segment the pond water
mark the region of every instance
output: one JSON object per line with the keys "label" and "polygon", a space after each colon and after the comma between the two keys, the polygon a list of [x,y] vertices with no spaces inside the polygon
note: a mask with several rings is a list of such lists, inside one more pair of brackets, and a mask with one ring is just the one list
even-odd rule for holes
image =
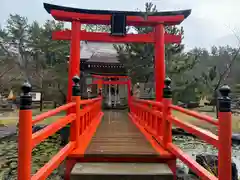
{"label": "pond water", "polygon": [[[17,152],[17,138],[16,136],[12,136],[12,137],[1,140],[0,141],[0,180],[16,180],[17,178],[17,157],[18,159]],[[43,142],[35,148],[34,149],[32,153],[32,173],[34,173],[41,167],[46,163],[61,149],[60,144],[60,139],[58,135],[54,135]],[[62,176],[61,175],[63,171],[61,165],[60,167],[53,171],[53,173],[46,179],[49,180],[63,180]]]}
{"label": "pond water", "polygon": [[[208,144],[203,141],[193,137],[177,135],[178,136],[173,136],[173,140],[174,144],[178,145],[178,147],[179,147],[190,156],[194,158],[195,160],[196,155],[201,154],[212,154],[217,155],[218,150],[214,147],[213,146]],[[240,146],[238,145],[233,145],[232,148],[232,159],[236,164],[238,171],[238,176],[240,176]],[[177,163],[181,166],[183,166],[186,171],[189,169],[181,162],[179,160]]]}
{"label": "pond water", "polygon": [[[17,160],[17,145],[16,136],[0,141],[0,180],[16,180]],[[57,135],[48,139],[36,147],[32,153],[33,157],[33,161],[32,172],[34,173],[38,169],[44,165],[54,155],[61,149],[59,136]],[[196,154],[217,154],[217,149],[210,145],[205,143],[198,139],[191,137],[187,136],[183,136],[177,135],[179,136],[173,136],[173,140],[174,144],[178,145],[182,150],[195,159]],[[233,160],[236,164],[238,169],[239,177],[240,175],[240,146],[234,145],[232,154]],[[54,171],[48,179],[49,180],[62,180],[63,167],[62,165]],[[187,167],[179,161],[177,162],[180,166],[185,167],[186,172],[189,171]]]}

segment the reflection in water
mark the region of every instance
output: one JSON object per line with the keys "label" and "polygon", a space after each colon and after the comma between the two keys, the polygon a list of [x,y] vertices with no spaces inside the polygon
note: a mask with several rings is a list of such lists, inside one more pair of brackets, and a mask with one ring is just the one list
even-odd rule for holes
{"label": "reflection in water", "polygon": [[115,123],[119,122],[117,121],[125,120],[126,118],[128,119],[127,113],[124,111],[120,110],[116,111],[117,110],[113,110],[111,111],[105,111],[104,114],[104,118],[108,120],[108,124]]}

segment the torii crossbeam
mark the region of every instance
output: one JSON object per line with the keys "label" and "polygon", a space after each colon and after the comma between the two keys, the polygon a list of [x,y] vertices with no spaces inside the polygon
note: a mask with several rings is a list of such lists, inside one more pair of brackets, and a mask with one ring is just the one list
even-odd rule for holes
{"label": "torii crossbeam", "polygon": [[[80,9],[48,4],[44,3],[44,8],[57,20],[71,22],[72,26],[71,30],[68,30],[53,32],[53,39],[58,40],[70,40],[71,44],[69,68],[68,97],[68,101],[71,101],[72,91],[71,93],[72,85],[72,76],[80,74],[80,40],[119,43],[127,43],[131,42],[140,43],[154,43],[155,47],[155,75],[156,101],[162,101],[162,89],[164,88],[165,70],[165,43],[181,43],[181,35],[173,35],[165,33],[164,26],[177,25],[190,15],[191,11],[190,10],[159,12],[151,13],[151,15],[146,16],[147,12],[119,11],[97,10]],[[81,31],[81,24],[94,24],[111,25],[111,33],[100,33]],[[147,34],[127,34],[126,30],[126,26],[149,26],[153,27],[154,31]]]}

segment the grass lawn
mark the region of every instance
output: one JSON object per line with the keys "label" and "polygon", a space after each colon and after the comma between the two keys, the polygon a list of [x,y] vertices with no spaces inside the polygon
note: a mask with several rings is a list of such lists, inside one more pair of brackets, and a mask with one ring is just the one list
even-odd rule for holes
{"label": "grass lawn", "polygon": [[[59,113],[54,116],[47,118],[44,120],[36,124],[49,124],[55,121],[61,117],[63,117],[65,114],[65,112],[61,112]],[[18,121],[18,118],[6,117],[5,117],[1,119],[0,117],[0,126],[1,124],[8,125],[16,125]],[[32,112],[33,116],[35,116],[42,113],[47,111],[51,109],[44,109],[41,113],[39,109],[33,109]],[[17,116],[18,116],[17,112],[16,115]]]}
{"label": "grass lawn", "polygon": [[[177,111],[173,111],[172,113],[179,119],[189,123],[197,126],[211,131],[215,133],[217,132],[217,130],[216,126],[213,125],[202,120],[199,120],[193,117],[189,116]],[[232,129],[233,133],[240,133],[240,115],[232,115]],[[214,117],[216,117],[216,113],[207,111],[209,112],[200,112],[200,113],[208,115]]]}
{"label": "grass lawn", "polygon": [[[211,131],[215,133],[217,132],[217,130],[216,126],[212,125],[211,124],[201,120],[199,120],[190,116],[184,114],[180,112],[175,111],[171,112],[179,119],[197,126]],[[233,133],[240,133],[240,115],[233,115],[232,123],[232,127]],[[38,123],[39,124],[49,124],[55,121],[61,117],[65,115],[65,112],[61,112],[56,115],[46,119],[45,120]],[[18,120],[17,118],[13,119],[9,118],[2,118],[4,119],[0,119],[0,126],[1,124],[8,125],[13,125],[17,124]],[[214,117],[217,115],[213,112],[210,112],[210,109],[208,109],[212,107],[205,108],[204,106],[204,109],[200,109],[201,113]],[[33,112],[33,116],[35,116],[44,112],[48,111],[50,109],[44,109],[43,112],[40,112],[39,109],[34,109]],[[199,110],[198,108],[197,110]]]}
{"label": "grass lawn", "polygon": [[[50,117],[36,124],[49,124],[56,121],[57,120],[63,116],[53,116],[51,117]],[[18,121],[18,119],[0,119],[0,126],[1,124],[8,125],[16,125]]]}

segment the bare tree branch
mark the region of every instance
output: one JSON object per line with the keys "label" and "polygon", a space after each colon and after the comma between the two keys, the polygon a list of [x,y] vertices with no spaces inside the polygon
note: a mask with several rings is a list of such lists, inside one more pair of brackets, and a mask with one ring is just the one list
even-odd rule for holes
{"label": "bare tree branch", "polygon": [[[218,89],[222,82],[223,81],[228,77],[231,71],[232,67],[240,52],[240,46],[239,46],[236,52],[230,61],[229,65],[227,66],[223,73],[221,73],[218,81],[216,86],[215,87],[214,91],[216,91]],[[234,31],[232,30],[233,33],[238,40],[240,44],[240,39]]]}

